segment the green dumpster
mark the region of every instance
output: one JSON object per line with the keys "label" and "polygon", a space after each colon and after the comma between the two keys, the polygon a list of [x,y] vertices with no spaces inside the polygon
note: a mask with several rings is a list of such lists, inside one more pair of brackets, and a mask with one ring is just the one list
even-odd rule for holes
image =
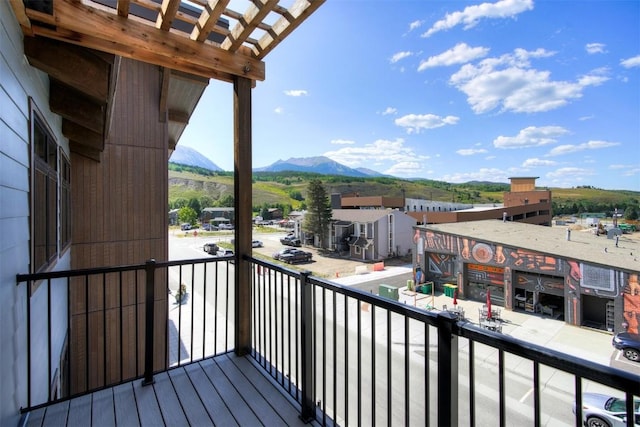
{"label": "green dumpster", "polygon": [[417,287],[416,290],[418,293],[427,294],[431,294],[432,292],[432,284],[430,283],[426,283],[428,284],[424,284]]}
{"label": "green dumpster", "polygon": [[455,293],[456,288],[457,290],[457,285],[449,284],[444,284],[443,287],[445,296],[447,296],[453,298]]}
{"label": "green dumpster", "polygon": [[388,285],[382,284],[380,285],[379,286],[379,293],[378,291],[379,296],[383,297],[397,301],[399,300],[399,297],[398,288]]}

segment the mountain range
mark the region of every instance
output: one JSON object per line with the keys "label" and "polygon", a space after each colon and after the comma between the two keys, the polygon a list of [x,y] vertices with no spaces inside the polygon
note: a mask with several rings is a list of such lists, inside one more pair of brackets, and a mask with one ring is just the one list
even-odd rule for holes
{"label": "mountain range", "polygon": [[223,170],[209,159],[195,149],[187,146],[177,145],[169,160],[170,163],[174,163],[184,165],[197,167],[216,172]]}
{"label": "mountain range", "polygon": [[[351,168],[324,156],[315,156],[317,157],[297,158],[291,158],[287,160],[279,160],[268,166],[253,169],[254,172],[275,172],[290,171],[314,173],[326,175],[337,175],[355,177],[377,177],[385,175],[373,170],[365,168]],[[169,160],[172,163],[202,168],[216,172],[223,170],[205,156],[196,150],[190,147],[178,145]]]}

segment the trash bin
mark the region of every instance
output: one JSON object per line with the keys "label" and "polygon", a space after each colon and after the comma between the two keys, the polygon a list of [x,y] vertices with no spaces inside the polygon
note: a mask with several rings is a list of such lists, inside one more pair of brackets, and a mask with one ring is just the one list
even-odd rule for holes
{"label": "trash bin", "polygon": [[453,298],[455,293],[456,288],[457,290],[457,285],[449,284],[445,284],[443,285],[444,289],[444,293],[446,297],[447,296]]}
{"label": "trash bin", "polygon": [[380,285],[379,286],[379,293],[378,291],[379,296],[383,297],[397,301],[399,300],[399,297],[398,288],[388,285],[382,284]]}
{"label": "trash bin", "polygon": [[431,294],[432,292],[432,284],[428,283],[429,284],[425,284],[421,285],[421,288],[420,293],[425,294]]}

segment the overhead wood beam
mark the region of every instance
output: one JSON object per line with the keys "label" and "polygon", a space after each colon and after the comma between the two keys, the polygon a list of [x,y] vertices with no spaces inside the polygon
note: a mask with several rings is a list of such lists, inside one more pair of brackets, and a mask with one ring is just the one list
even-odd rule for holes
{"label": "overhead wood beam", "polygon": [[189,123],[189,114],[185,112],[181,111],[173,110],[169,110],[168,113],[168,119],[169,121],[186,125]]}
{"label": "overhead wood beam", "polygon": [[109,73],[110,65],[106,63],[98,56],[92,54],[89,50],[73,45],[42,37],[24,37],[24,51],[30,64],[48,74],[53,78],[66,84],[102,102],[107,102],[109,94]]}
{"label": "overhead wood beam", "polygon": [[215,78],[225,74],[261,81],[265,79],[265,66],[263,62],[241,52],[230,52],[207,43],[195,43],[191,40],[180,35],[154,28],[132,19],[128,19],[70,0],[57,0],[54,4],[54,14],[57,27],[55,31],[63,40],[141,61],[205,76]]}
{"label": "overhead wood beam", "polygon": [[192,32],[190,37],[192,40],[196,40],[202,42],[207,39],[213,28],[215,28],[220,17],[226,8],[230,0],[208,0],[199,18],[197,23]]}
{"label": "overhead wood beam", "polygon": [[272,26],[271,30],[266,32],[260,39],[257,45],[254,53],[256,57],[262,59],[276,47],[281,42],[297,28],[327,0],[296,0],[289,10],[288,14],[281,16]]}
{"label": "overhead wood beam", "polygon": [[[85,36],[80,40],[77,39],[77,35],[71,31],[57,30],[53,30],[47,27],[33,26],[34,34],[37,35],[50,38],[68,43],[86,47],[96,50],[115,53],[118,56],[129,58],[145,62],[140,56],[127,55],[128,50],[128,46],[89,36]],[[158,64],[157,65],[210,79],[210,78],[231,83],[233,82],[234,76],[230,74],[214,71],[209,68],[197,66],[193,64],[175,63],[171,63],[168,60],[166,65]],[[149,60],[147,62],[155,64]]]}
{"label": "overhead wood beam", "polygon": [[99,104],[70,87],[63,84],[53,79],[50,79],[50,92],[49,103],[51,111],[71,121],[100,134],[104,133],[104,122],[105,114],[103,104]]}
{"label": "overhead wood beam", "polygon": [[23,0],[9,0],[9,3],[12,9],[18,23],[22,29],[24,35],[32,35],[31,23],[27,15]]}
{"label": "overhead wood beam", "polygon": [[102,134],[92,131],[87,128],[80,125],[67,119],[63,119],[62,124],[62,132],[65,137],[89,148],[100,151],[104,150],[105,141]]}
{"label": "overhead wood beam", "polygon": [[163,0],[156,22],[156,28],[167,31],[171,28],[173,20],[177,14],[181,1],[182,0]]}
{"label": "overhead wood beam", "polygon": [[101,160],[101,155],[102,151],[96,150],[81,144],[76,141],[71,140],[69,143],[69,147],[71,152],[88,158],[95,161],[100,162]]}
{"label": "overhead wood beam", "polygon": [[[278,3],[278,0],[255,0],[249,6],[243,17],[239,20],[226,38],[221,44],[221,48],[234,52],[242,46],[242,45],[251,34],[262,22],[262,21]],[[256,6],[261,3],[260,7]]]}

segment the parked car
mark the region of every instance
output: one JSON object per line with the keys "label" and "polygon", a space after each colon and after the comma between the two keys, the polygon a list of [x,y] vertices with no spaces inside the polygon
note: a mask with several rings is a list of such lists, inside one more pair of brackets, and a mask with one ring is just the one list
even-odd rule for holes
{"label": "parked car", "polygon": [[234,255],[234,251],[230,249],[219,249],[217,252],[216,256],[221,257],[233,256]]}
{"label": "parked car", "polygon": [[192,229],[191,224],[187,223],[183,223],[182,225],[181,223],[181,230],[185,231],[190,230]]}
{"label": "parked car", "polygon": [[301,250],[294,248],[285,248],[273,254],[272,257],[277,260],[278,260],[283,256],[299,251],[302,252]]}
{"label": "parked car", "polygon": [[289,264],[292,264],[300,262],[307,262],[311,261],[312,257],[312,253],[299,250],[297,250],[280,256],[279,260]]}
{"label": "parked car", "polygon": [[616,349],[621,350],[623,355],[629,360],[637,362],[640,362],[640,334],[635,334],[627,332],[624,332],[615,334],[612,340],[612,344]]}
{"label": "parked car", "polygon": [[302,246],[301,245],[301,240],[292,235],[288,235],[280,239],[281,244],[289,246],[298,247]]}
{"label": "parked car", "polygon": [[212,255],[217,255],[219,248],[217,244],[212,242],[208,242],[210,243],[205,243],[203,246],[203,250],[209,254]]}
{"label": "parked car", "polygon": [[259,240],[253,240],[252,243],[252,248],[256,248],[263,247],[263,242]]}
{"label": "parked car", "polygon": [[235,227],[231,224],[226,223],[222,223],[218,225],[218,229],[221,230],[233,230],[234,228]]}
{"label": "parked car", "polygon": [[[583,424],[588,427],[623,427],[627,425],[626,420],[626,404],[625,400],[599,393],[583,393],[582,398],[582,410]],[[634,426],[640,426],[640,399],[634,399]],[[576,412],[574,404],[573,412]]]}

